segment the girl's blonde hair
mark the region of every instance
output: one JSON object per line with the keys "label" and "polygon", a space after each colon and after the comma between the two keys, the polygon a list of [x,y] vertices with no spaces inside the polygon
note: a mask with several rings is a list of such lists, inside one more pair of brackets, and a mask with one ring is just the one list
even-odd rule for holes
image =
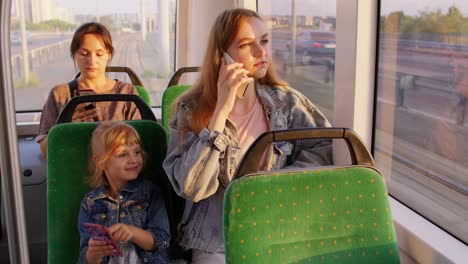
{"label": "girl's blonde hair", "polygon": [[102,168],[114,152],[120,147],[124,146],[141,145],[141,141],[138,132],[131,126],[121,121],[105,121],[98,124],[97,128],[93,132],[91,142],[91,155],[89,164],[91,175],[88,182],[91,187],[96,188],[103,184],[108,184],[105,173]]}
{"label": "girl's blonde hair", "polygon": [[[220,65],[223,54],[234,40],[240,28],[247,22],[249,18],[257,18],[263,21],[259,15],[254,11],[247,9],[237,8],[223,11],[217,18],[212,27],[199,78],[192,88],[182,95],[172,107],[175,108],[178,102],[195,100],[198,102],[193,107],[192,118],[190,119],[188,128],[180,128],[181,138],[189,131],[192,131],[198,135],[202,128],[207,126],[211,119],[217,102],[217,82],[219,74]],[[269,66],[265,76],[257,80],[258,83],[273,86],[277,85],[284,86],[288,84],[280,79],[277,74],[273,63],[271,57],[269,57]]]}

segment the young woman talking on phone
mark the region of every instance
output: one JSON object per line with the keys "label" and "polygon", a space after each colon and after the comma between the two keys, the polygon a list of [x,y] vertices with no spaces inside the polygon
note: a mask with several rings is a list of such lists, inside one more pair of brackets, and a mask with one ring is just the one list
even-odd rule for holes
{"label": "young woman talking on phone", "polygon": [[[271,57],[269,46],[270,37],[264,21],[253,11],[245,9],[233,9],[225,11],[218,16],[211,31],[200,77],[196,84],[176,102],[170,123],[171,131],[167,157],[163,165],[176,192],[186,199],[185,211],[178,227],[179,231],[178,244],[186,249],[192,249],[192,263],[225,263],[222,233],[222,211],[224,190],[230,182],[237,167],[246,150],[260,134],[267,131],[309,127],[327,127],[331,125],[324,115],[304,96],[277,77]],[[283,142],[274,144],[265,153],[259,168],[265,170],[294,166],[298,167],[331,164],[331,142],[327,140],[304,140],[293,142]]]}
{"label": "young woman talking on phone", "polygon": [[[76,80],[69,83],[55,86],[51,91],[43,108],[40,124],[39,132],[36,138],[36,142],[40,143],[42,153],[45,158],[46,154],[47,136],[49,131],[55,124],[57,118],[64,105],[75,95],[73,91],[84,89],[89,90],[96,94],[137,94],[136,90],[131,84],[120,81],[117,81],[107,77],[106,72],[106,67],[112,59],[114,49],[112,43],[111,35],[105,26],[99,23],[92,22],[81,25],[75,32],[72,39],[70,47],[70,53],[75,65],[79,67],[80,75]],[[135,105],[130,102],[97,102],[93,108],[87,107],[87,104],[82,104],[77,107],[73,115],[72,122],[78,122],[112,120],[125,120],[140,119],[140,114]]]}

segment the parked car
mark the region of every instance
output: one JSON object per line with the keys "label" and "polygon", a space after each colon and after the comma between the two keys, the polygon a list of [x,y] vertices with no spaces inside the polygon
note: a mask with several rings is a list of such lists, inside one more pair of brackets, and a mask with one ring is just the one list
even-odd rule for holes
{"label": "parked car", "polygon": [[[296,40],[296,55],[302,56],[301,57],[303,64],[309,64],[315,62],[323,61],[324,57],[327,61],[334,60],[335,56],[335,52],[336,42],[335,33],[326,31],[318,31],[308,30],[302,32],[297,35]],[[292,41],[288,41],[286,44],[286,48],[290,51]]]}

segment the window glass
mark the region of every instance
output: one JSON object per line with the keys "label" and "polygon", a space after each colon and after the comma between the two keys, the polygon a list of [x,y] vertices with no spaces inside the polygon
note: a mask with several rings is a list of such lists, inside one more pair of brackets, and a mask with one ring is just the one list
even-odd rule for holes
{"label": "window glass", "polygon": [[258,12],[267,23],[270,29],[272,56],[277,70],[282,78],[290,84],[290,86],[304,94],[324,113],[329,120],[333,123],[334,70],[335,62],[335,53],[336,5],[336,1],[306,1],[258,0]]}
{"label": "window glass", "polygon": [[401,1],[389,0],[382,0],[380,14],[379,56],[378,67],[377,101],[374,154],[379,168],[386,174],[390,194],[433,222],[465,242],[468,242],[468,145],[468,110],[467,106],[468,84],[468,2],[461,0],[446,1],[410,0]]}
{"label": "window glass", "polygon": [[[13,1],[12,12],[10,41],[11,45],[11,62],[14,82],[16,111],[34,111],[41,110],[51,88],[56,85],[69,82],[78,71],[70,55],[69,48],[73,32],[83,23],[94,21],[98,21],[106,26],[110,31],[113,39],[114,53],[110,66],[125,66],[131,68],[137,75],[151,96],[151,101],[154,106],[160,106],[162,94],[174,70],[175,32],[175,18],[176,0],[157,1],[153,0],[139,1],[113,0],[83,0],[79,1],[67,0],[25,0],[21,1]],[[108,74],[112,78],[117,78],[127,82],[132,82],[126,74]],[[19,4],[23,5],[23,12],[17,12]]]}

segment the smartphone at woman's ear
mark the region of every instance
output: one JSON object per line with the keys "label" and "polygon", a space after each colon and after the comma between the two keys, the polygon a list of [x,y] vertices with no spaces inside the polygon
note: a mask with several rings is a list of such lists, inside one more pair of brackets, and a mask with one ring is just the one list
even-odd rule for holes
{"label": "smartphone at woman's ear", "polygon": [[[227,65],[231,64],[235,62],[230,55],[226,52],[225,53],[224,51],[223,56],[226,61]],[[242,97],[240,98],[243,98],[247,89],[252,82],[250,83],[248,83],[245,87],[243,92],[242,93]],[[248,77],[245,73],[244,76],[244,77]]]}
{"label": "smartphone at woman's ear", "polygon": [[233,63],[235,62],[232,58],[228,53],[224,52],[223,55],[223,56],[226,61],[226,62],[228,65]]}

